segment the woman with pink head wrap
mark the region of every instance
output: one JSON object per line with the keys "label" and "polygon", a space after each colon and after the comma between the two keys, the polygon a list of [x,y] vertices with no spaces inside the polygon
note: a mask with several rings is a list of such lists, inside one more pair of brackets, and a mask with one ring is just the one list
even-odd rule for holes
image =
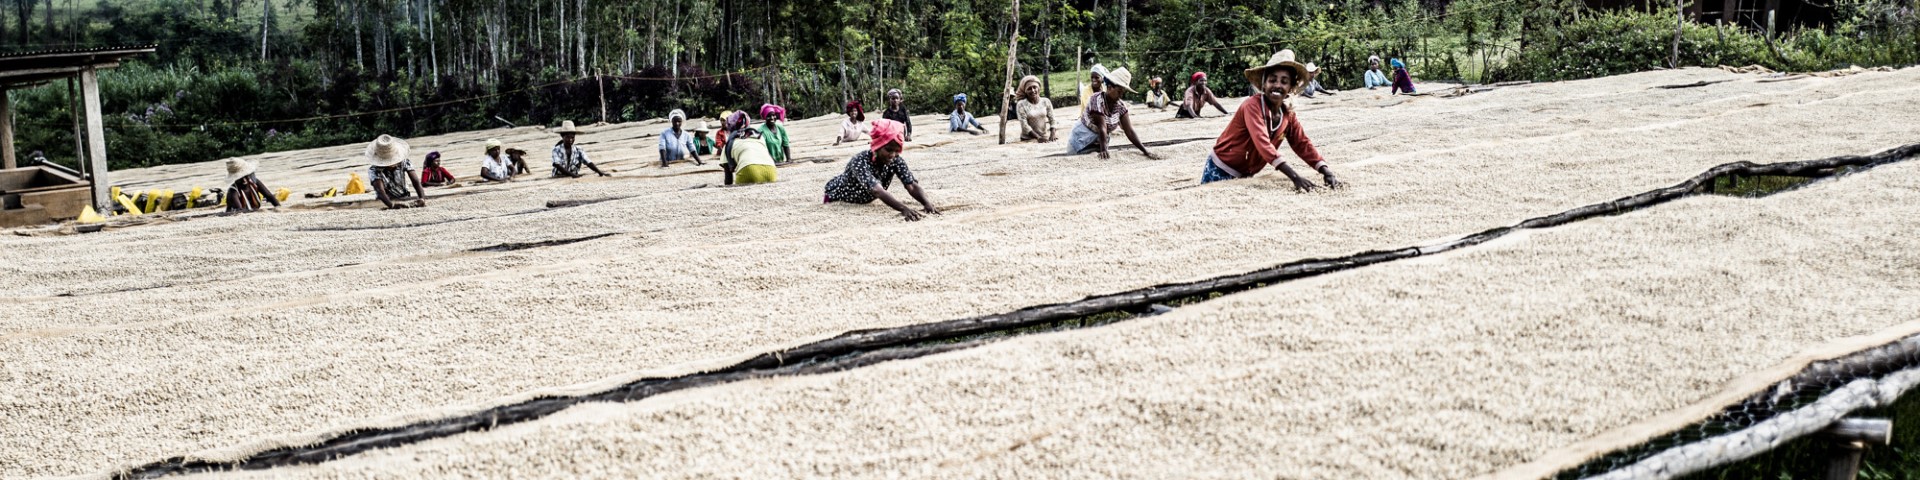
{"label": "woman with pink head wrap", "polygon": [[776,123],[776,118],[783,124],[786,119],[786,111],[782,106],[771,104],[765,104],[761,109],[763,124],[758,130],[766,145],[769,153],[777,164],[785,164],[792,160],[788,135],[781,123]]}
{"label": "woman with pink head wrap", "polygon": [[[855,155],[847,164],[844,172],[827,183],[825,189],[825,202],[870,203],[877,199],[896,210],[908,221],[916,221],[923,218],[922,214],[941,214],[929,201],[901,155],[904,149],[904,125],[891,119],[873,120],[870,148]],[[896,176],[910,194],[923,208],[916,212],[892,196],[887,190]]]}

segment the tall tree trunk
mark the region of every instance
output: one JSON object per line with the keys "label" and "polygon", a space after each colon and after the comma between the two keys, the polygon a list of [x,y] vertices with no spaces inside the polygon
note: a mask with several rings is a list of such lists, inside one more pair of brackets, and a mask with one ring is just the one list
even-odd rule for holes
{"label": "tall tree trunk", "polygon": [[30,44],[30,22],[32,11],[35,6],[38,2],[35,0],[16,0],[16,8],[18,12],[18,29],[19,45],[24,47]]}
{"label": "tall tree trunk", "polygon": [[1052,0],[1042,0],[1042,9],[1040,25],[1040,36],[1043,43],[1042,82],[1043,97],[1051,97],[1051,92],[1050,82],[1051,72],[1051,36],[1049,23]]}
{"label": "tall tree trunk", "polygon": [[354,43],[356,58],[356,65],[363,73],[366,69],[365,58],[363,43],[364,36],[362,32],[362,14],[365,0],[350,0],[351,17],[353,25],[354,37]]}
{"label": "tall tree trunk", "polygon": [[271,17],[271,0],[262,0],[263,9],[262,11],[260,43],[261,52],[260,56],[260,60],[264,62],[268,56],[268,42],[269,24]]}
{"label": "tall tree trunk", "polygon": [[1676,8],[1676,26],[1672,44],[1670,60],[1670,68],[1679,68],[1679,50],[1685,18],[1685,10],[1683,4],[1683,0],[1675,0],[1674,4]]}
{"label": "tall tree trunk", "polygon": [[584,77],[587,73],[587,38],[584,28],[586,23],[584,12],[587,7],[587,0],[577,0],[575,12],[576,16],[575,29],[575,42],[576,68],[577,76]]}
{"label": "tall tree trunk", "polygon": [[1019,31],[1019,0],[1012,0],[1012,14],[1011,30],[1008,37],[1009,41],[1007,65],[1003,91],[1001,98],[999,143],[1006,144],[1006,126],[1011,116],[1010,112],[1014,83],[1014,76],[1017,59],[1017,50]]}

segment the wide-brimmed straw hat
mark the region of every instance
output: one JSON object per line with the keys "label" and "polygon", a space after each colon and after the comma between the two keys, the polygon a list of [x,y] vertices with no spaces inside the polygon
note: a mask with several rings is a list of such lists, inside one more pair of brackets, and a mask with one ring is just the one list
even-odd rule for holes
{"label": "wide-brimmed straw hat", "polygon": [[389,167],[399,164],[407,160],[410,147],[404,140],[383,134],[368,145],[365,155],[374,166]]}
{"label": "wide-brimmed straw hat", "polygon": [[561,134],[574,134],[583,133],[583,131],[575,126],[574,122],[570,120],[562,122],[560,126],[552,131],[552,133]]}
{"label": "wide-brimmed straw hat", "polygon": [[703,120],[697,128],[691,130],[698,133],[709,133],[712,131],[708,122]]}
{"label": "wide-brimmed straw hat", "polygon": [[257,169],[257,164],[236,158],[231,158],[226,160],[226,167],[228,174],[225,183],[230,185],[240,179],[254,173]]}
{"label": "wide-brimmed straw hat", "polygon": [[1120,67],[1112,70],[1105,75],[1106,82],[1129,92],[1135,91],[1130,85],[1132,78],[1130,71],[1124,67]]}
{"label": "wide-brimmed straw hat", "polygon": [[1309,80],[1311,73],[1307,66],[1296,61],[1294,52],[1290,49],[1283,49],[1272,56],[1266,64],[1248,69],[1244,72],[1247,79],[1257,90],[1264,89],[1263,81],[1265,74],[1270,70],[1278,68],[1284,68],[1292,70],[1294,74],[1294,84],[1288,87],[1290,91]]}

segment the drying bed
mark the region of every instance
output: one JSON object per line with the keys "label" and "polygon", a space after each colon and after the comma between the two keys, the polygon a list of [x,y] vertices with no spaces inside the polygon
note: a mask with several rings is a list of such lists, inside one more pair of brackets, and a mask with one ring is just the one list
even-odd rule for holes
{"label": "drying bed", "polygon": [[838,477],[1040,477],[1535,478],[1686,425],[1793,375],[1808,365],[1920,333],[1912,317],[1920,297],[1920,161],[1888,165],[1763,199],[1697,196],[1650,208],[1541,230],[1520,230],[1488,245],[1264,287],[1101,328],[1037,335],[835,373],[760,379],[671,393],[636,402],[583,404],[540,420],[365,453],[325,463],[225,474],[234,477],[361,478],[647,476]]}
{"label": "drying bed", "polygon": [[[1772,84],[1718,71],[1689,70],[1497,89],[1457,98],[1392,99],[1361,93],[1301,104],[1309,130],[1355,189],[1294,196],[1274,176],[1193,188],[1208,141],[1159,148],[1165,162],[1123,153],[1106,162],[1087,157],[1047,158],[1059,145],[993,146],[989,137],[925,135],[908,157],[946,215],[915,224],[902,224],[878,206],[818,205],[818,186],[839,169],[835,161],[784,168],[780,184],[747,188],[712,188],[712,170],[646,167],[645,151],[611,150],[604,162],[621,171],[615,179],[461,187],[423,211],[381,212],[330,202],[310,202],[284,212],[224,218],[193,218],[75,237],[31,236],[0,242],[0,271],[28,284],[1,321],[0,419],[28,430],[0,441],[0,476],[97,473],[171,457],[229,458],[361,427],[404,424],[553,393],[595,391],[639,378],[694,372],[850,330],[925,323],[1265,267],[1305,258],[1332,257],[1458,235],[1663,186],[1732,160],[1781,161],[1874,151],[1911,141],[1916,69]],[[1166,112],[1141,116],[1148,141],[1205,138],[1217,133],[1224,120],[1173,121]],[[830,138],[835,118],[795,121],[796,138]],[[472,143],[488,133],[416,141],[419,150]],[[1652,85],[1729,79],[1700,88],[1656,89]],[[590,240],[546,247],[487,249],[599,236]],[[859,147],[829,148],[820,140],[814,150],[843,157]],[[608,200],[549,209],[546,203],[603,199]],[[1780,128],[1804,134],[1779,142]]]}

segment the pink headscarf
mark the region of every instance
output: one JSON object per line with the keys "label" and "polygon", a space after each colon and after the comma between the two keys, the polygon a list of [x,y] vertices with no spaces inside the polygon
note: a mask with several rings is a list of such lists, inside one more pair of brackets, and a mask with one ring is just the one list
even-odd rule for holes
{"label": "pink headscarf", "polygon": [[761,110],[761,118],[771,120],[777,117],[782,122],[786,121],[786,111],[782,106],[771,104],[764,104]]}
{"label": "pink headscarf", "polygon": [[731,132],[750,127],[751,118],[743,111],[736,111],[724,119],[722,127],[724,131]]}
{"label": "pink headscarf", "polygon": [[891,143],[899,143],[904,147],[903,133],[904,125],[896,121],[885,119],[872,120],[870,150],[878,150]]}

